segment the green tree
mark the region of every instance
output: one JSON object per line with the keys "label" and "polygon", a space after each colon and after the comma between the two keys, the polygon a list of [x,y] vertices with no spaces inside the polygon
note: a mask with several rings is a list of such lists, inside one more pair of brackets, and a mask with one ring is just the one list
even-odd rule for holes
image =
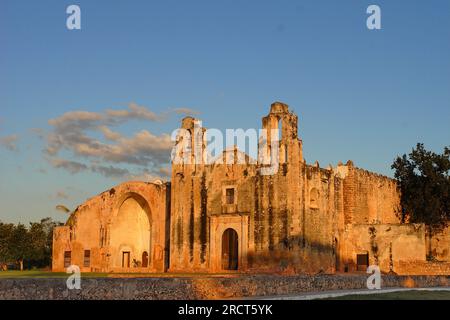
{"label": "green tree", "polygon": [[[430,238],[433,233],[441,230],[447,226],[450,219],[450,151],[449,147],[445,147],[443,153],[439,154],[426,150],[423,144],[418,143],[416,147],[412,149],[411,153],[397,158],[392,165],[392,169],[395,169],[395,178],[397,179],[401,192],[401,203],[402,207],[401,216],[402,221],[408,220],[413,223],[425,223],[428,228],[428,234]],[[431,249],[429,246],[428,251],[428,256],[431,257]]]}
{"label": "green tree", "polygon": [[7,270],[7,264],[11,262],[12,261],[11,252],[9,246],[11,237],[15,227],[13,224],[7,224],[0,222],[0,270]]}
{"label": "green tree", "polygon": [[34,263],[38,262],[45,260],[46,256],[47,236],[46,231],[41,223],[30,223],[29,231],[29,239],[31,247],[27,259]]}
{"label": "green tree", "polygon": [[30,259],[33,265],[40,267],[45,267],[50,265],[51,261],[53,238],[53,228],[62,224],[54,221],[50,218],[43,218],[40,222],[36,223],[30,223],[29,234],[30,232],[30,240],[32,244],[32,250],[30,255]]}
{"label": "green tree", "polygon": [[23,224],[19,223],[14,229],[9,240],[9,245],[10,255],[11,259],[19,264],[21,272],[23,269],[23,264],[24,260],[30,256],[32,251],[32,245],[30,239],[30,235],[28,230]]}
{"label": "green tree", "polygon": [[0,223],[0,264],[1,270],[6,270],[9,263],[17,263],[22,271],[26,264],[29,267],[45,267],[50,266],[51,261],[53,238],[53,229],[57,226],[62,225],[62,223],[56,222],[49,218],[45,218],[38,222],[31,222],[28,228],[21,224],[10,224]]}

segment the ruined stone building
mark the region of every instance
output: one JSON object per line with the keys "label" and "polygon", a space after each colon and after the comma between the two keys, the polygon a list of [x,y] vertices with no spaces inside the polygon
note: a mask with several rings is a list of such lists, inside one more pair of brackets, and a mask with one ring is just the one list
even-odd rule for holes
{"label": "ruined stone building", "polygon": [[[262,119],[262,129],[280,129],[279,152],[279,169],[272,175],[261,174],[262,163],[251,160],[249,156],[236,149],[223,151],[222,159],[232,156],[233,162],[223,161],[193,163],[189,161],[172,163],[171,183],[125,182],[108,190],[80,205],[70,217],[65,225],[54,230],[53,271],[62,271],[71,264],[79,265],[82,271],[123,272],[272,272],[289,273],[346,272],[365,271],[368,265],[378,264],[383,272],[396,272],[402,274],[450,274],[449,261],[450,232],[444,232],[428,241],[423,224],[401,224],[396,214],[400,209],[400,195],[394,180],[356,167],[351,161],[322,169],[317,162],[311,166],[304,161],[302,150],[303,143],[298,134],[298,118],[285,104],[277,102],[271,105],[270,113]],[[190,146],[199,146],[201,160],[205,151],[205,131],[201,129],[200,134],[191,134]],[[193,133],[196,120],[190,117],[182,119],[182,128]],[[442,263],[426,262],[426,248],[432,245],[434,254]],[[194,148],[190,148],[192,154],[183,154],[184,160],[194,156]],[[272,145],[270,135],[267,142],[269,151]]]}

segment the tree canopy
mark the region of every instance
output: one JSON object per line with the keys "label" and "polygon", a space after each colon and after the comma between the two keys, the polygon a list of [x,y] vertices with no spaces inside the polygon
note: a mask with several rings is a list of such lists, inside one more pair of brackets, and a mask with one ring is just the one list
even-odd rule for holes
{"label": "tree canopy", "polygon": [[53,228],[62,224],[52,220],[51,218],[46,218],[38,222],[31,222],[28,227],[20,223],[16,225],[9,223],[4,223],[0,222],[0,264],[4,270],[8,264],[17,264],[22,271],[24,264],[29,268],[34,267],[45,267],[50,266],[51,262],[52,244],[52,238]]}
{"label": "tree canopy", "polygon": [[430,231],[437,231],[447,226],[450,219],[450,151],[449,147],[445,147],[443,153],[439,154],[426,150],[422,143],[418,143],[409,154],[397,157],[392,165],[392,169],[395,169],[395,178],[397,179],[401,192],[401,200],[402,210],[401,215],[402,221],[408,220],[413,223],[424,223],[429,227]]}

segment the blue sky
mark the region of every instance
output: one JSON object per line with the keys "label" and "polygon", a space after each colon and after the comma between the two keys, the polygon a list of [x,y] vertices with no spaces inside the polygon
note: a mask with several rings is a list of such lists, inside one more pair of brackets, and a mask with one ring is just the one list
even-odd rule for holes
{"label": "blue sky", "polygon": [[[0,5],[0,129],[0,221],[26,222],[50,216],[63,221],[66,217],[54,210],[55,205],[62,203],[71,208],[121,181],[123,177],[103,175],[100,171],[82,170],[74,174],[62,167],[56,168],[51,156],[43,152],[49,144],[47,135],[55,133],[55,127],[49,124],[49,119],[60,119],[66,112],[83,111],[104,115],[107,110],[127,110],[132,102],[159,115],[165,114],[165,121],[144,121],[132,116],[112,128],[123,137],[131,138],[143,130],[157,136],[173,132],[183,115],[173,111],[182,108],[197,111],[205,126],[216,128],[258,128],[271,103],[278,100],[288,103],[299,116],[299,132],[304,144],[304,156],[309,164],[317,160],[324,167],[352,159],[357,166],[392,176],[390,165],[396,155],[408,152],[417,142],[424,142],[427,148],[440,152],[450,141],[450,2],[446,0],[424,1],[260,1],[75,1],[47,0],[43,1],[1,0]],[[58,157],[69,161],[118,168],[132,172],[145,170],[145,165],[137,165],[124,161],[108,162],[96,157],[84,158],[63,147]],[[371,4],[379,4],[382,14],[382,30],[369,31],[366,26],[366,9]],[[66,6],[77,3],[81,9],[81,30],[68,31],[66,27]],[[89,130],[90,137],[101,139],[101,133]]]}

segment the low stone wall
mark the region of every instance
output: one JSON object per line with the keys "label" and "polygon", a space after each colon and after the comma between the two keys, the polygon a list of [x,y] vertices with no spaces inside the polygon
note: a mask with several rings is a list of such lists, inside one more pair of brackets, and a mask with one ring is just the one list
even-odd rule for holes
{"label": "low stone wall", "polygon": [[[73,300],[90,299],[209,299],[224,299],[257,296],[290,295],[298,293],[345,289],[359,289],[366,288],[367,275],[320,275],[312,276],[302,275],[292,276],[260,275],[248,276],[218,277],[168,278],[89,278],[81,279],[81,290],[68,290],[66,286],[66,279],[0,279],[0,299],[33,299],[37,300],[50,299],[69,299]],[[450,287],[450,276],[406,276],[382,275],[382,287]]]}

